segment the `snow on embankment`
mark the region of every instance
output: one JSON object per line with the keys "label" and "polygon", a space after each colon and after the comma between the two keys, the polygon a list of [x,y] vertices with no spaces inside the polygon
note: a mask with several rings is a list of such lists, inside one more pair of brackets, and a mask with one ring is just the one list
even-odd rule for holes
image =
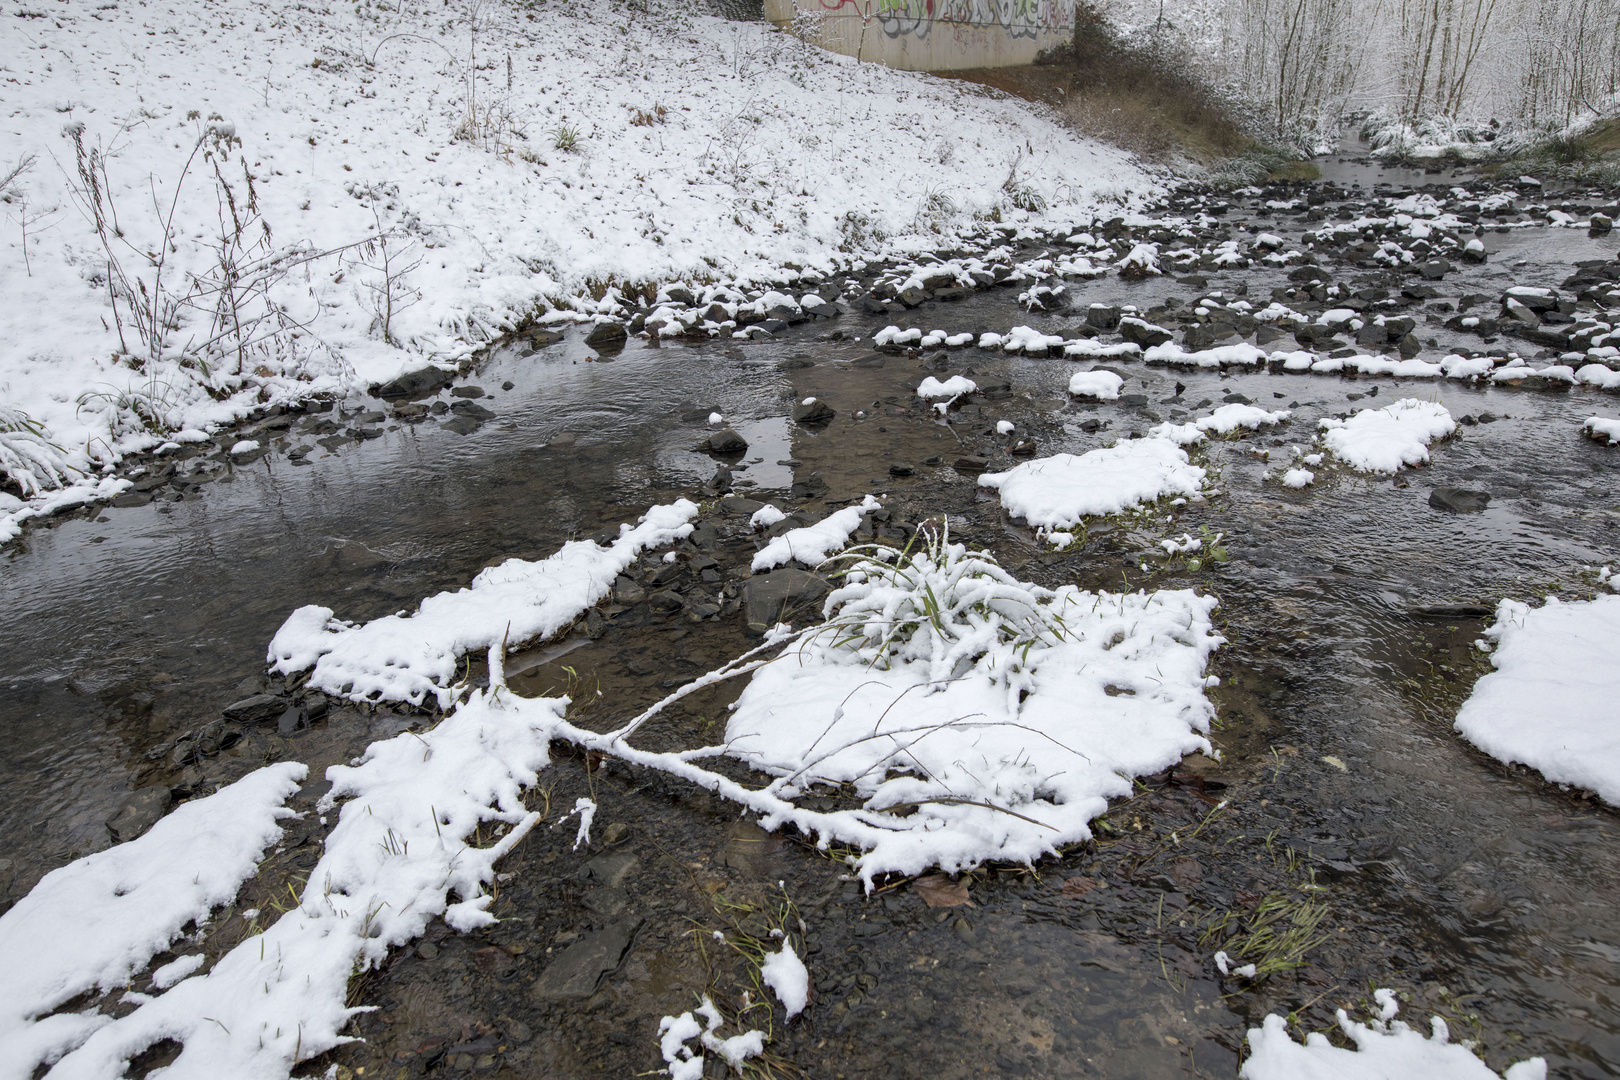
{"label": "snow on embankment", "polygon": [[1538,609],[1507,598],[1499,604],[1495,623],[1484,634],[1495,646],[1491,658],[1495,670],[1482,677],[1458,713],[1456,729],[1474,745],[1504,762],[1528,764],[1550,780],[1590,789],[1611,805],[1620,805],[1620,729],[1616,723],[1615,701],[1620,695],[1620,596],[1609,595],[1586,602],[1563,602],[1551,597]]}
{"label": "snow on embankment", "polygon": [[685,499],[650,508],[638,525],[621,524],[619,537],[604,549],[592,541],[572,541],[544,561],[512,559],[478,573],[470,587],[426,598],[414,614],[386,616],[358,626],[338,620],[330,608],[310,604],[293,612],[270,642],[268,663],[286,675],[312,668],[309,685],[334,695],[363,700],[407,701],[419,705],[432,694],[443,708],[453,701],[458,659],[467,653],[549,637],[567,626],[609,592],[615,579],[645,550],[689,536],[698,506]]}
{"label": "snow on embankment", "polygon": [[296,790],[308,770],[295,762],[264,767],[208,797],[184,803],[137,838],[52,871],[0,919],[0,954],[6,957],[7,976],[0,984],[0,1080],[27,1080],[39,1065],[75,1049],[113,1020],[95,1008],[57,1013],[52,1011],[88,991],[111,991],[128,985],[193,922],[201,924],[215,907],[232,901],[242,883],[255,873],[261,853],[281,836],[281,820],[294,814],[282,805]]}
{"label": "snow on embankment", "polygon": [[1436,1016],[1431,1021],[1432,1036],[1427,1038],[1402,1021],[1394,1019],[1400,1008],[1391,990],[1379,989],[1373,993],[1381,1009],[1368,1025],[1351,1019],[1342,1008],[1337,1014],[1340,1030],[1355,1046],[1354,1050],[1336,1047],[1319,1031],[1308,1034],[1302,1046],[1288,1035],[1288,1020],[1275,1014],[1268,1015],[1260,1028],[1249,1029],[1247,1039],[1250,1053],[1239,1074],[1242,1080],[1436,1080],[1547,1080],[1545,1059],[1533,1058],[1516,1063],[1499,1075],[1485,1065],[1466,1043],[1452,1043],[1446,1021]]}
{"label": "snow on embankment", "polygon": [[[8,75],[3,175],[20,160],[33,162],[7,189],[8,214],[31,225],[0,236],[0,406],[22,410],[79,469],[159,444],[158,433],[202,428],[242,416],[253,404],[382,380],[425,361],[456,363],[503,329],[548,307],[564,319],[618,311],[613,285],[697,278],[763,285],[811,284],[875,258],[936,247],[979,228],[981,212],[1012,223],[1064,223],[1155,191],[1154,182],[1121,152],[1074,136],[1015,100],[986,98],[964,84],[852,62],[756,23],[732,23],[669,4],[621,5],[595,0],[530,12],[501,2],[449,8],[292,8],[262,0],[160,7],[57,0],[46,18],[9,19],[0,54]],[[83,189],[75,133],[117,228],[99,239]],[[257,320],[243,342],[216,321],[222,298]],[[221,244],[221,193],[230,184],[244,228]],[[1050,208],[1033,215],[1012,205],[1008,169]],[[143,341],[140,297],[157,297],[160,342]],[[238,291],[229,299],[218,290],[228,262]]]}

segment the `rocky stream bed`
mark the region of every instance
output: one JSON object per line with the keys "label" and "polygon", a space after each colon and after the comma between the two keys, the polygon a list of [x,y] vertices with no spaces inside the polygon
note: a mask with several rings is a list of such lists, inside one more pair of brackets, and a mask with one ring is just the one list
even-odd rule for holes
{"label": "rocky stream bed", "polygon": [[[196,936],[211,959],[261,928],[301,892],[322,848],[321,775],[378,739],[433,725],[434,712],[345,700],[264,672],[265,644],[293,607],[322,602],[357,620],[393,613],[508,557],[543,558],[568,538],[608,537],[652,504],[687,496],[702,512],[672,561],[648,551],[572,629],[507,656],[507,685],[525,697],[568,692],[577,724],[603,729],[755,645],[771,622],[813,619],[827,581],[801,568],[749,573],[768,538],[878,495],[853,538],[904,545],[919,525],[941,523],[1024,579],[1048,586],[1192,588],[1218,596],[1214,758],[1195,754],[1110,807],[1092,841],[1032,866],[990,865],[960,877],[884,878],[868,896],[841,859],[793,834],[767,834],[724,800],[664,775],[560,747],[530,800],[547,818],[501,865],[493,929],[463,936],[442,925],[353,982],[356,1041],[301,1067],[310,1076],[636,1076],[659,1070],[658,1019],[693,1008],[699,993],[771,1036],[760,1072],[778,1076],[1235,1076],[1246,1030],[1274,1011],[1327,1031],[1338,1007],[1367,1011],[1374,987],[1396,988],[1414,1022],[1440,1015],[1494,1067],[1539,1054],[1558,1078],[1620,1074],[1620,861],[1613,809],[1474,751],[1450,725],[1487,661],[1474,646],[1501,596],[1592,596],[1595,567],[1617,558],[1619,457],[1583,420],[1620,414],[1620,260],[1608,229],[1617,193],[1480,179],[1380,189],[1329,183],[1179,195],[1152,218],[1101,220],[1066,237],[1015,235],[839,282],[800,281],[788,292],[668,288],[608,328],[533,328],[455,378],[426,374],[364,398],[314,403],[139,463],[115,502],[43,521],[5,556],[0,630],[8,751],[0,765],[0,911],[64,861],[137,835],[170,808],[279,759],[311,766],[285,838],[240,896]],[[1050,452],[1080,453],[1225,404],[1289,410],[1282,425],[1212,439],[1193,451],[1212,479],[1204,496],[1087,521],[1061,549],[1006,513],[977,477]],[[1407,397],[1441,402],[1462,425],[1421,467],[1370,475],[1327,460],[1302,490],[1280,484],[1329,418]],[[791,1023],[758,983],[757,955],[778,929],[803,939],[812,1004]],[[727,682],[685,697],[647,732],[660,749],[704,741],[741,687]],[[1214,951],[1265,930],[1274,965],[1253,981],[1216,970]],[[1092,401],[1067,393],[1079,370],[1118,374],[1119,397]],[[941,409],[916,395],[920,381],[962,375],[974,386]],[[588,846],[557,820],[583,796],[600,808]],[[1224,557],[1192,558],[1162,540],[1201,535]],[[145,1076],[178,1048],[160,1043],[131,1069]],[[788,513],[766,530],[749,521],[766,501]]]}

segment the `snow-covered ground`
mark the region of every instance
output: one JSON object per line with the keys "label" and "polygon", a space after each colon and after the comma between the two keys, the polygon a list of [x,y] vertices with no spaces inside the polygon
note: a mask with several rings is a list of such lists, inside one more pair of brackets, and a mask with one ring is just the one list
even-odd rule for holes
{"label": "snow-covered ground", "polygon": [[1620,596],[1605,595],[1588,602],[1561,602],[1552,597],[1537,609],[1510,599],[1500,601],[1495,622],[1484,635],[1495,646],[1491,658],[1495,670],[1482,677],[1458,713],[1456,727],[1465,738],[1497,759],[1532,766],[1550,780],[1591,789],[1611,805],[1620,805],[1620,733],[1615,724],[1615,701],[1620,692]]}
{"label": "snow-covered ground", "polygon": [[[243,415],[255,404],[375,382],[426,362],[455,363],[504,330],[529,318],[584,319],[614,313],[619,290],[682,281],[806,287],[872,260],[937,246],[996,222],[1072,221],[1152,195],[1156,182],[1120,152],[1076,137],[1015,101],[986,97],[966,84],[855,63],[757,23],[730,23],[671,4],[619,5],[600,0],[530,10],[493,2],[289,8],[259,0],[161,6],[142,1],[53,0],[48,11],[18,10],[0,44],[5,83],[0,174],[28,165],[7,187],[0,257],[0,413],[19,409],[61,453],[57,463],[82,470]],[[142,334],[142,311],[162,330]]]}

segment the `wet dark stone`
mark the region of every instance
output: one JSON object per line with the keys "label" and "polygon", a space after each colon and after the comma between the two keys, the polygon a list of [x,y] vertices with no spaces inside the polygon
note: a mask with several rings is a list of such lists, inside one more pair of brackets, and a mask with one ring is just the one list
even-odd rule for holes
{"label": "wet dark stone", "polygon": [[629,950],[640,923],[639,918],[620,922],[598,932],[586,935],[559,954],[530,988],[531,997],[541,1002],[586,998],[595,992],[603,976],[616,970]]}
{"label": "wet dark stone", "polygon": [[896,477],[907,477],[913,475],[913,468],[908,464],[901,462],[893,462],[889,467],[888,471],[889,475]]}
{"label": "wet dark stone", "polygon": [[953,462],[953,466],[957,471],[966,472],[982,472],[990,466],[987,458],[975,455],[964,455],[959,457]]}
{"label": "wet dark stone", "polygon": [[720,508],[723,513],[732,516],[751,516],[765,504],[759,501],[738,496],[728,496],[720,500]]}
{"label": "wet dark stone", "polygon": [[664,612],[673,612],[684,606],[684,600],[680,595],[672,590],[664,590],[651,595],[648,601],[653,610]]}
{"label": "wet dark stone", "polygon": [[792,412],[792,419],[796,422],[805,424],[822,423],[829,421],[835,416],[835,411],[822,400],[816,399],[807,404],[802,403],[795,406]]}
{"label": "wet dark stone", "polygon": [[408,403],[399,405],[394,408],[394,416],[398,419],[410,422],[425,419],[428,414],[428,407],[420,403]]}
{"label": "wet dark stone", "polygon": [[585,337],[585,344],[598,351],[615,350],[623,347],[627,340],[628,335],[626,330],[622,325],[612,322],[604,322],[599,324]]}
{"label": "wet dark stone", "polygon": [[1131,394],[1123,394],[1120,398],[1120,404],[1126,407],[1141,408],[1147,406],[1148,402],[1147,394],[1133,393]]}
{"label": "wet dark stone", "polygon": [[110,505],[114,507],[123,508],[143,506],[154,500],[152,494],[148,492],[131,491],[112,499]]}
{"label": "wet dark stone", "polygon": [[454,413],[459,417],[467,417],[483,421],[494,418],[496,414],[487,408],[472,401],[459,400],[450,405],[450,411]]}
{"label": "wet dark stone", "polygon": [[1490,493],[1452,487],[1441,487],[1431,491],[1428,502],[1432,508],[1453,512],[1474,512],[1486,509],[1491,498]]}
{"label": "wet dark stone", "polygon": [[1492,617],[1494,611],[1488,605],[1460,604],[1443,604],[1422,606],[1410,609],[1409,613],[1413,618],[1444,622],[1469,619],[1482,620]]}
{"label": "wet dark stone", "polygon": [[711,452],[719,454],[740,454],[746,451],[749,445],[743,437],[733,429],[728,427],[711,435],[707,440],[707,449]]}
{"label": "wet dark stone", "polygon": [[744,619],[749,630],[762,633],[777,623],[785,620],[798,605],[819,600],[831,590],[825,579],[808,572],[791,568],[784,568],[750,578],[743,586]]}
{"label": "wet dark stone", "polygon": [[1172,340],[1172,336],[1168,331],[1139,319],[1122,319],[1119,324],[1119,332],[1125,341],[1134,343],[1144,348],[1165,344]]}
{"label": "wet dark stone", "polygon": [[459,415],[443,422],[441,426],[445,429],[461,435],[468,435],[476,431],[482,426],[482,422],[474,417]]}
{"label": "wet dark stone", "polygon": [[455,398],[481,398],[487,395],[482,387],[471,385],[456,386],[450,390],[450,395]]}
{"label": "wet dark stone", "polygon": [[370,386],[370,392],[373,396],[385,398],[396,397],[410,397],[433,392],[452,382],[455,372],[435,366],[430,366],[402,374],[391,380]]}
{"label": "wet dark stone", "polygon": [[267,694],[256,694],[233,703],[224,709],[222,715],[228,721],[239,723],[254,723],[266,721],[279,717],[287,706],[287,702],[278,696]]}
{"label": "wet dark stone", "polygon": [[172,801],[170,788],[159,785],[142,788],[129,794],[115,813],[105,821],[109,832],[114,842],[126,842],[141,835],[166,813]]}
{"label": "wet dark stone", "polygon": [[591,859],[581,868],[580,875],[585,880],[594,882],[602,887],[616,889],[621,887],[627,879],[640,868],[640,860],[634,855],[626,853],[619,854],[602,854]]}

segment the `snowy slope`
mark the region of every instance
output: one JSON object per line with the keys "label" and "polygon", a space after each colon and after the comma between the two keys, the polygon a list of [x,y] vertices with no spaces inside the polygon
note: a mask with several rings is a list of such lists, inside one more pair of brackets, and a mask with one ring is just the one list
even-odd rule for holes
{"label": "snowy slope", "polygon": [[[1020,103],[988,97],[963,84],[853,63],[760,25],[728,22],[673,7],[584,3],[526,8],[482,0],[311,8],[245,0],[167,4],[152,0],[51,0],[8,12],[0,47],[0,177],[32,157],[33,165],[6,189],[0,261],[0,405],[24,410],[80,468],[159,441],[137,421],[143,405],[169,429],[196,428],[241,415],[252,402],[375,381],[430,359],[452,363],[519,319],[611,313],[611,287],[697,279],[784,285],[847,271],[855,260],[935,246],[994,217],[1028,222],[1002,189],[1011,172],[1047,199],[1046,220],[1069,221],[1152,192],[1153,181],[1119,152],[1077,139]],[[122,342],[108,287],[109,253],[90,223],[72,132],[87,152],[102,152],[111,250],[133,290],[143,282],[174,298],[217,278],[223,206],[214,170],[231,185],[244,226],[241,257],[290,259],[267,286],[286,331],[242,356],[208,340],[206,304],[181,307],[156,360],[122,304]],[[352,247],[382,232],[392,271],[382,273],[382,249]],[[394,299],[385,341],[381,297]]]}

